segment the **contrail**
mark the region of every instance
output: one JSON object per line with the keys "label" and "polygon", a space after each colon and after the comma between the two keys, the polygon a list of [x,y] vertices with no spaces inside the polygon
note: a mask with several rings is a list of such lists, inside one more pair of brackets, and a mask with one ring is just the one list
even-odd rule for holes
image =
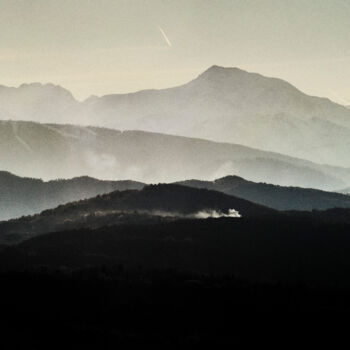
{"label": "contrail", "polygon": [[159,26],[158,27],[158,28],[160,31],[163,37],[167,43],[169,47],[172,47],[172,44],[165,33],[163,29]]}

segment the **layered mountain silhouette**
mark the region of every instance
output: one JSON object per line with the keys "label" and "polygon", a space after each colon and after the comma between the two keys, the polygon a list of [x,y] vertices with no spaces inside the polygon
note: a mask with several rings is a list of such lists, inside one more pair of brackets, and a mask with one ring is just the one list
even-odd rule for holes
{"label": "layered mountain silhouette", "polygon": [[280,186],[264,183],[257,183],[235,176],[229,176],[212,181],[190,180],[179,182],[179,184],[197,188],[204,188],[221,192],[232,195],[279,210],[324,210],[332,208],[350,208],[350,196],[343,194],[312,189],[286,186]]}
{"label": "layered mountain silhouette", "polygon": [[[120,181],[108,181],[98,180],[87,176],[64,180],[44,181],[37,179],[19,177],[7,172],[0,172],[0,221],[39,213],[44,210],[71,202],[94,197],[98,195],[112,192],[116,190],[122,191],[131,189],[140,190],[147,184],[128,180]],[[279,210],[323,210],[333,208],[350,208],[350,197],[344,189],[344,194],[297,187],[289,187],[249,181],[237,176],[228,176],[213,181],[193,180],[182,181],[177,184],[197,188],[203,188],[224,193],[248,200],[255,203]]]}
{"label": "layered mountain silhouette", "polygon": [[101,194],[108,193],[116,190],[137,189],[143,188],[144,184],[133,181],[103,181],[88,177],[82,177],[65,180],[58,180],[45,182],[39,179],[27,178],[22,178],[7,172],[0,172],[0,220],[5,220],[22,216],[35,214],[47,209],[53,208],[61,204],[88,198]]}
{"label": "layered mountain silhouette", "polygon": [[252,181],[263,182],[267,181],[274,184],[316,188],[332,190],[350,186],[350,169],[317,164],[276,153],[262,151],[235,144],[219,143],[198,139],[138,131],[121,131],[102,128],[14,121],[0,121],[0,163],[1,169],[23,176],[47,179],[70,178],[84,175],[102,179],[131,179],[147,183],[172,182],[188,179],[212,180],[228,175],[234,174]]}
{"label": "layered mountain silhouette", "polygon": [[350,146],[348,141],[350,136],[350,110],[327,99],[306,95],[287,82],[282,80],[244,71],[237,68],[226,68],[213,66],[190,82],[181,86],[162,90],[147,90],[129,94],[109,95],[98,97],[94,96],[81,103],[75,100],[67,90],[50,84],[46,85],[35,84],[23,85],[17,89],[2,87],[0,91],[0,109],[2,118],[52,122],[96,125],[119,129],[134,129],[196,137],[217,141],[235,143],[266,150],[279,152],[320,163],[342,166],[350,166],[349,154]]}
{"label": "layered mountain silhouette", "polygon": [[227,195],[219,192],[202,189],[192,188],[175,184],[148,185],[141,190],[117,191],[77,202],[69,203],[33,216],[29,216],[0,223],[0,242],[5,243],[15,242],[41,233],[86,227],[99,227],[128,222],[136,223],[144,219],[143,215],[154,217],[185,218],[201,218],[226,216],[239,217],[260,217],[278,215],[277,211],[243,199]]}

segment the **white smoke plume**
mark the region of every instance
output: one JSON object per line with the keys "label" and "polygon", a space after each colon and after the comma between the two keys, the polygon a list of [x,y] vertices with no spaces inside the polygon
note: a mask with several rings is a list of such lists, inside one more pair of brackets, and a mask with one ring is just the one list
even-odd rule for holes
{"label": "white smoke plume", "polygon": [[162,216],[172,217],[193,218],[199,219],[214,218],[219,218],[224,217],[239,218],[242,216],[241,215],[237,210],[233,209],[229,209],[227,214],[220,211],[209,209],[205,210],[203,210],[198,212],[194,214],[185,215],[177,212],[168,212],[164,211],[156,210],[150,212],[148,211],[143,211],[146,212],[153,214],[151,215]]}
{"label": "white smoke plume", "polygon": [[209,218],[215,218],[228,217],[237,218],[241,217],[241,216],[238,211],[237,211],[234,209],[229,209],[228,213],[227,214],[219,211],[213,210],[205,210],[198,212],[193,216],[196,218],[202,219]]}
{"label": "white smoke plume", "polygon": [[131,210],[133,211],[125,210],[117,210],[101,211],[97,211],[93,214],[97,216],[102,216],[110,214],[132,213],[145,214],[155,216],[167,217],[180,218],[186,218],[190,219],[193,218],[197,219],[218,218],[227,217],[234,218],[238,218],[242,217],[238,211],[234,209],[229,209],[227,214],[220,211],[209,209],[206,210],[203,210],[193,214],[184,215],[184,214],[177,212],[172,212],[160,210]]}

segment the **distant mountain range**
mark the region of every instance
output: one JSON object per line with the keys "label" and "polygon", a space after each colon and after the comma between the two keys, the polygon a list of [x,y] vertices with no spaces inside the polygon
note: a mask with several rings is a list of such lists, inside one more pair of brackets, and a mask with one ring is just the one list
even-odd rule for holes
{"label": "distant mountain range", "polygon": [[23,84],[16,88],[12,87],[0,86],[0,119],[5,119],[24,120],[41,122],[65,120],[68,114],[74,113],[75,108],[79,108],[79,103],[68,90],[56,85],[50,84],[30,83],[32,84]]}
{"label": "distant mountain range", "polygon": [[0,119],[30,120],[44,122],[69,123],[101,126],[120,129],[135,129],[208,139],[216,141],[240,144],[260,149],[278,152],[320,163],[350,167],[350,143],[350,110],[325,98],[308,96],[287,82],[234,68],[212,67],[190,82],[181,86],[162,90],[148,90],[127,94],[92,97],[83,102],[76,101],[68,90],[49,84],[25,84],[17,88],[0,87]]}
{"label": "distant mountain range", "polygon": [[88,175],[100,179],[131,179],[146,183],[173,182],[188,179],[212,180],[228,175],[234,174],[256,182],[268,182],[274,184],[317,188],[329,190],[344,188],[350,185],[350,169],[317,164],[275,153],[262,151],[239,145],[213,142],[204,140],[138,131],[120,131],[102,128],[51,124],[42,124],[30,122],[0,121],[0,169],[23,176],[47,179],[68,178]]}
{"label": "distant mountain range", "polygon": [[[44,210],[54,208],[60,205],[109,193],[118,190],[141,190],[146,184],[139,182],[126,180],[122,181],[105,181],[87,177],[82,177],[65,180],[57,180],[45,182],[41,180],[28,178],[22,178],[6,172],[0,172],[0,221],[39,213]],[[350,196],[344,194],[297,187],[286,187],[249,181],[237,176],[229,176],[212,181],[190,180],[178,182],[182,185],[197,188],[203,188],[220,192],[237,197],[278,210],[322,210],[334,208],[350,208]]]}

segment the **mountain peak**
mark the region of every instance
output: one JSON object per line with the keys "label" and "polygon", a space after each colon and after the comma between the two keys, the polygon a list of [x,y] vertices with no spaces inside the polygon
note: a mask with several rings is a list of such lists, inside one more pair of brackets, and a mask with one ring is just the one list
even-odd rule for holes
{"label": "mountain peak", "polygon": [[[280,97],[289,103],[290,97],[284,98],[287,96],[291,96],[294,98],[297,94],[300,101],[301,91],[286,81],[281,79],[264,76],[258,73],[249,72],[236,67],[224,67],[216,65],[213,65],[202,73],[195,79],[189,83],[193,86],[204,86],[212,90],[219,91],[224,94],[229,94],[229,100],[232,96],[232,91],[241,96],[239,100],[245,99],[250,96],[255,103],[265,96],[264,102],[268,100],[267,106],[271,107],[271,100],[275,100],[279,101]],[[286,105],[284,101],[282,105]]]}
{"label": "mountain peak", "polygon": [[210,76],[225,75],[237,74],[238,73],[249,74],[248,72],[236,67],[226,67],[215,65],[213,65],[210,67],[201,74],[199,75],[202,76],[206,77]]}
{"label": "mountain peak", "polygon": [[216,65],[212,65],[205,71],[203,72],[215,72],[226,71],[247,72],[237,67],[227,67]]}
{"label": "mountain peak", "polygon": [[241,83],[244,86],[248,84],[249,88],[257,83],[262,82],[266,83],[273,79],[268,78],[256,73],[251,73],[236,67],[224,67],[216,65],[213,65],[197,77],[198,78],[192,81],[201,84],[207,84],[212,85],[216,87],[232,88],[232,86],[237,87],[237,83],[242,89]]}
{"label": "mountain peak", "polygon": [[246,183],[250,182],[241,177],[234,175],[229,175],[215,180],[214,182],[219,185],[225,185],[236,186],[245,183]]}
{"label": "mountain peak", "polygon": [[20,89],[31,88],[39,88],[43,87],[43,84],[39,82],[34,82],[32,83],[24,83],[19,86]]}
{"label": "mountain peak", "polygon": [[48,83],[44,84],[39,82],[34,82],[32,83],[24,83],[19,86],[18,89],[24,92],[27,91],[38,94],[45,93],[53,93],[59,96],[61,96],[73,101],[75,99],[71,92],[68,90],[59,85],[56,85],[52,83]]}

